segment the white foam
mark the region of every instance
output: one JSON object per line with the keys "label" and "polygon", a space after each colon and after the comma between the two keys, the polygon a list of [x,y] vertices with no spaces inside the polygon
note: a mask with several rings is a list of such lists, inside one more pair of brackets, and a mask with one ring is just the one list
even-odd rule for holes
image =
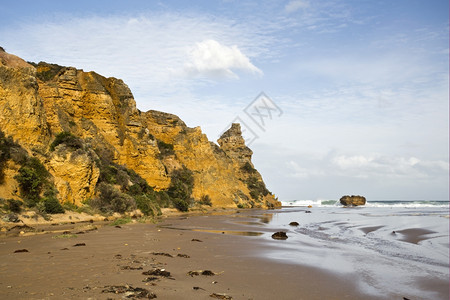
{"label": "white foam", "polygon": [[[367,201],[364,207],[397,208],[427,208],[431,207],[440,208],[449,208],[449,201]],[[291,207],[306,207],[310,206],[315,207],[332,207],[341,206],[338,200],[327,200],[320,199],[316,200],[302,200],[282,201],[282,206]]]}
{"label": "white foam", "polygon": [[322,206],[322,201],[325,201],[323,200],[295,200],[291,201],[282,201],[282,206],[286,206],[301,207],[313,206],[317,207],[318,206]]}

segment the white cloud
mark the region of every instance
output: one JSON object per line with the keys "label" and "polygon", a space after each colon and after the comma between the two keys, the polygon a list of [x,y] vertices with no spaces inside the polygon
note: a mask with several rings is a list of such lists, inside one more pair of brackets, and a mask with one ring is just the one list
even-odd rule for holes
{"label": "white cloud", "polygon": [[196,44],[189,54],[189,61],[185,66],[186,71],[190,74],[215,78],[239,78],[237,74],[232,71],[234,70],[240,70],[262,75],[262,71],[252,64],[247,56],[242,53],[236,45],[230,47],[221,44],[215,40],[209,39]]}
{"label": "white cloud", "polygon": [[316,164],[317,165],[311,165],[307,167],[302,167],[295,161],[291,160],[286,163],[286,167],[287,167],[289,171],[290,169],[289,176],[292,177],[299,179],[304,179],[314,177],[324,177],[327,173],[329,171],[319,168],[321,167]]}
{"label": "white cloud", "polygon": [[304,9],[308,7],[309,7],[309,3],[307,1],[301,0],[293,0],[295,1],[291,1],[285,5],[285,11],[288,13],[292,13],[300,9]]}
{"label": "white cloud", "polygon": [[366,178],[374,178],[378,177],[389,178],[399,178],[399,177],[416,179],[427,178],[432,178],[437,175],[442,176],[448,173],[449,168],[447,163],[443,161],[432,161],[426,160],[422,161],[416,157],[399,157],[377,154],[379,155],[355,155],[351,156],[345,155],[340,155],[336,156],[331,160],[332,164],[340,170],[341,175],[349,177]]}

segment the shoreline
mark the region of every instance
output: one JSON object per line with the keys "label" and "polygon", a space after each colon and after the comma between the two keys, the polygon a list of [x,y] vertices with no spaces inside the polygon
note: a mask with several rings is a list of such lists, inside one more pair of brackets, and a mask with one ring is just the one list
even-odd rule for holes
{"label": "shoreline", "polygon": [[[0,239],[0,272],[2,280],[0,284],[0,298],[15,299],[52,299],[66,298],[119,299],[127,293],[135,293],[132,289],[141,288],[151,291],[162,299],[211,299],[211,295],[217,298],[232,299],[379,299],[359,291],[352,276],[341,276],[315,268],[294,264],[286,264],[253,255],[256,251],[263,251],[264,242],[251,236],[242,236],[231,234],[222,234],[193,230],[205,228],[223,228],[232,212],[218,211],[221,216],[203,215],[182,215],[165,217],[157,224],[130,224],[118,226],[102,226],[82,234],[68,233],[66,238],[55,238],[55,234],[48,234],[28,236],[5,237]],[[148,276],[141,273],[155,269],[163,269],[170,272],[170,277]],[[189,271],[211,271],[213,276],[198,275],[188,276]],[[245,225],[234,224],[230,229],[244,232],[248,230]],[[182,229],[171,229],[163,227],[178,225]],[[242,214],[243,220],[251,218]],[[15,253],[18,249],[29,251]],[[124,293],[114,294],[122,289]]]}
{"label": "shoreline", "polygon": [[146,216],[138,210],[122,214],[116,213],[107,216],[98,214],[91,214],[69,211],[59,214],[48,214],[46,218],[32,210],[25,211],[16,215],[19,219],[15,222],[10,222],[0,219],[0,239],[7,237],[36,235],[78,229],[82,230],[107,225],[111,225],[116,221],[121,219],[128,220],[125,224],[132,223],[156,223],[167,218],[182,216],[195,216],[219,214],[232,214],[243,209],[198,208],[187,212],[182,212],[173,208],[163,208],[161,216]]}

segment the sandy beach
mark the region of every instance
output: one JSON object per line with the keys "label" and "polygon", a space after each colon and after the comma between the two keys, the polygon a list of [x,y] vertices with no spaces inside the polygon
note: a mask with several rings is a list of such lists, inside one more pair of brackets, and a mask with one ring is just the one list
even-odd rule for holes
{"label": "sandy beach", "polygon": [[[364,294],[354,285],[352,276],[339,276],[320,270],[295,264],[281,263],[252,255],[269,246],[248,232],[245,224],[253,219],[242,215],[242,225],[226,223],[230,214],[215,216],[178,216],[162,219],[156,224],[131,224],[116,226],[101,224],[65,224],[63,232],[54,226],[55,231],[39,235],[6,237],[0,238],[0,299],[108,299],[135,298],[184,299],[378,299]],[[229,231],[222,233],[195,231],[189,229],[214,228],[219,230],[225,226]]]}

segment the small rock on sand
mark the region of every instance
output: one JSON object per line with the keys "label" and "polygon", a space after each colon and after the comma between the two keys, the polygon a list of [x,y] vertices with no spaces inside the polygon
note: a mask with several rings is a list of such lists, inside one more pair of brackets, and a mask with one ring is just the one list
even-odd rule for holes
{"label": "small rock on sand", "polygon": [[20,250],[15,250],[14,253],[21,253],[30,252],[26,249],[18,249]]}
{"label": "small rock on sand", "polygon": [[287,232],[277,232],[273,234],[272,237],[274,239],[282,240],[286,240],[288,237],[286,233]]}

